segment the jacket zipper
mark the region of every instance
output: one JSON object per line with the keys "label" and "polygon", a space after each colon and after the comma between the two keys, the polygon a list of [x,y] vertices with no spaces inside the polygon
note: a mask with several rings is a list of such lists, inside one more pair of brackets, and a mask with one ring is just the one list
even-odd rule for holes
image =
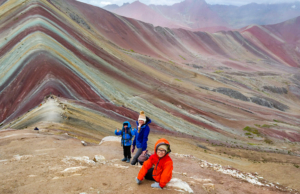
{"label": "jacket zipper", "polygon": [[[157,173],[157,168],[159,163],[161,159],[160,157],[156,165],[155,170]],[[152,176],[158,176],[156,174]]]}

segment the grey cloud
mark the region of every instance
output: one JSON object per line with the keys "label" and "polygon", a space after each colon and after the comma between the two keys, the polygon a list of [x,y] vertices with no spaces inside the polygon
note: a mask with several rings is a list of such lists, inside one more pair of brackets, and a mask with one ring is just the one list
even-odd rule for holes
{"label": "grey cloud", "polygon": [[[209,4],[215,4],[234,5],[238,5],[238,6],[247,4],[252,3],[260,3],[258,4],[265,3],[273,4],[276,3],[288,3],[299,2],[299,0],[207,0],[205,1]],[[116,4],[120,6],[127,2],[131,3],[135,1],[136,0],[77,0],[79,1],[87,3],[93,5],[102,7],[108,4]],[[171,5],[180,2],[184,0],[140,0],[140,2],[141,2],[148,5],[150,4],[165,5]]]}
{"label": "grey cloud", "polygon": [[[116,4],[120,6],[124,4],[125,3],[131,3],[135,1],[136,0],[77,0],[79,1],[93,5],[100,6],[104,6],[108,4]],[[140,2],[141,2],[148,5],[151,4],[168,5],[173,5],[173,4],[181,2],[183,0],[140,0]]]}
{"label": "grey cloud", "polygon": [[267,4],[285,3],[290,3],[299,2],[299,0],[242,0],[244,1],[238,0],[207,0],[205,1],[209,4],[219,4],[232,5],[236,5],[240,6],[241,5],[245,5],[250,3]]}

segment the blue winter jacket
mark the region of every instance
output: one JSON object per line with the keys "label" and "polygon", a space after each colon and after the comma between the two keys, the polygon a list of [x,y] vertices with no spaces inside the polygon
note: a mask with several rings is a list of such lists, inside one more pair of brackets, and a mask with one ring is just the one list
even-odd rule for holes
{"label": "blue winter jacket", "polygon": [[[136,128],[134,131],[135,133],[135,137],[132,145],[135,146],[136,144],[137,148],[142,148],[142,151],[144,151],[148,148],[147,147],[148,136],[150,132],[150,129],[148,125],[151,123],[151,118],[150,120],[147,116],[146,119],[146,123],[141,126],[140,134]],[[137,128],[138,128],[139,123],[136,120]]]}
{"label": "blue winter jacket", "polygon": [[[135,134],[135,131],[131,129],[131,124],[127,121],[126,120],[123,124],[122,131],[121,129],[118,133],[116,129],[115,131],[115,135],[122,136],[121,143],[124,146],[131,146],[132,142],[132,138]],[[129,125],[127,127],[127,131],[125,131],[124,126],[125,124]]]}

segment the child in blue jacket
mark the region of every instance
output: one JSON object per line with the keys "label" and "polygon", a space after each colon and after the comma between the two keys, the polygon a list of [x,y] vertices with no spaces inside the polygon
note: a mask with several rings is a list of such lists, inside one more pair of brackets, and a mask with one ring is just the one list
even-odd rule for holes
{"label": "child in blue jacket", "polygon": [[131,151],[132,137],[133,137],[135,133],[131,128],[131,124],[127,121],[126,120],[123,124],[122,130],[116,129],[114,134],[122,137],[121,142],[122,147],[123,145],[124,158],[121,160],[124,162],[126,161],[128,163],[130,162],[131,156]]}
{"label": "child in blue jacket", "polygon": [[131,162],[131,165],[135,165],[138,161],[138,157],[143,153],[144,154],[146,153],[147,147],[148,136],[150,132],[150,129],[148,125],[152,122],[151,121],[148,117],[146,117],[143,111],[141,111],[139,116],[138,121],[136,121],[137,126],[138,130],[135,130],[135,137],[133,143],[132,154],[134,151],[136,145],[137,149],[137,152],[133,158]]}

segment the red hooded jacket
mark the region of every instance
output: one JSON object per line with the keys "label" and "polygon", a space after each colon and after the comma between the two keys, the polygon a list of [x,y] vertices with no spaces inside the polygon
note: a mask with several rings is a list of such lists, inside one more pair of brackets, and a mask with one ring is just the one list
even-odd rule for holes
{"label": "red hooded jacket", "polygon": [[[143,180],[149,169],[154,165],[153,176],[153,177],[159,184],[161,188],[165,187],[167,183],[171,180],[172,176],[173,166],[173,162],[171,158],[169,157],[169,153],[171,152],[169,143],[166,139],[162,138],[157,141],[154,148],[155,154],[151,155],[147,161],[145,161],[139,173],[137,178],[140,180]],[[160,159],[157,154],[157,148],[161,145],[167,145],[168,149],[166,155]]]}

